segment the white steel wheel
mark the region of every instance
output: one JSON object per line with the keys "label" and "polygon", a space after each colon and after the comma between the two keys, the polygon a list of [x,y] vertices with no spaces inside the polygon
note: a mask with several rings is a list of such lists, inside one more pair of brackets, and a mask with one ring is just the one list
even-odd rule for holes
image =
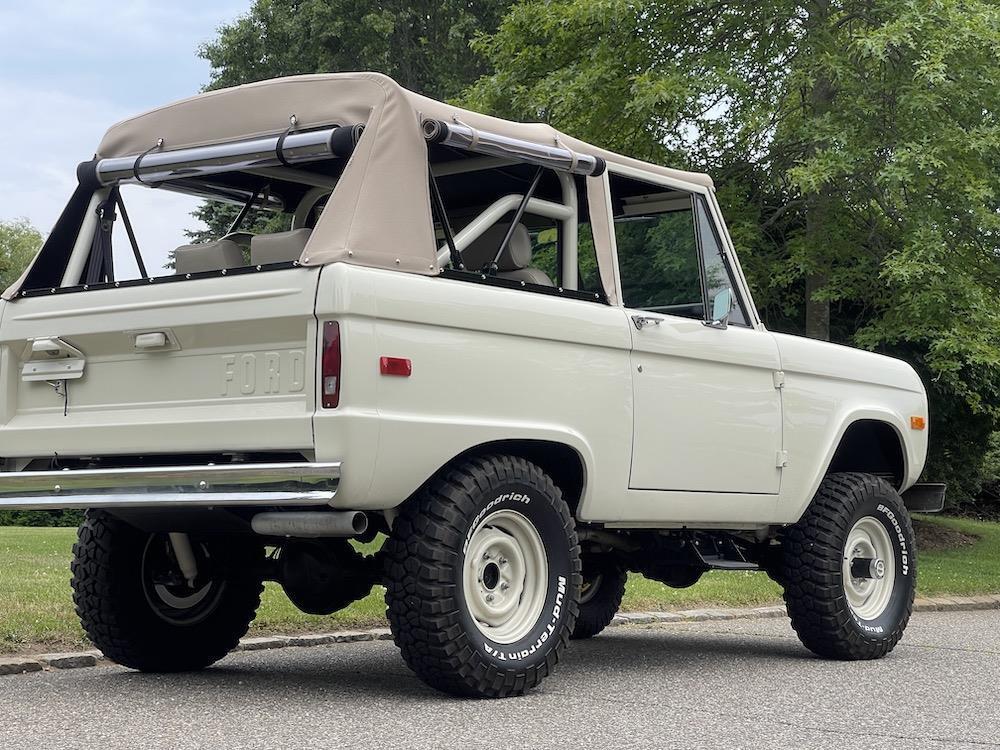
{"label": "white steel wheel", "polygon": [[547,594],[548,566],[544,547],[540,536],[533,523],[519,512],[504,509],[494,512],[483,520],[470,535],[466,550],[463,574],[463,589],[468,609],[478,629],[494,642],[502,644],[514,643],[525,637],[536,625],[542,613]]}
{"label": "white steel wheel", "polygon": [[874,620],[883,614],[891,601],[896,577],[895,547],[886,528],[876,517],[864,516],[855,523],[848,535],[843,554],[842,572],[845,595],[851,610],[855,616],[863,620]]}

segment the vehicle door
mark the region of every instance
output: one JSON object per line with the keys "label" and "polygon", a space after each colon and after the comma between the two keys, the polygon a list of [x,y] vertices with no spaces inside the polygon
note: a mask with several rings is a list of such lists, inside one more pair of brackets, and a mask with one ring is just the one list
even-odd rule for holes
{"label": "vehicle door", "polygon": [[779,355],[775,340],[765,329],[752,326],[747,304],[734,281],[734,264],[730,263],[707,196],[619,174],[609,176],[623,302],[632,324],[632,372],[635,407],[630,489],[719,493],[778,494],[783,463]]}

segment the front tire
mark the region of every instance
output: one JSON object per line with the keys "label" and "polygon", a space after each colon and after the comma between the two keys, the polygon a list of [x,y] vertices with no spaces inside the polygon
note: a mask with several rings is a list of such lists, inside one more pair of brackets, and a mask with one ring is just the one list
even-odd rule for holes
{"label": "front tire", "polygon": [[805,646],[818,655],[833,659],[850,660],[877,659],[889,653],[901,638],[912,612],[917,571],[914,535],[909,516],[898,493],[882,479],[869,474],[841,473],[827,476],[802,520],[785,530],[781,546],[780,580],[784,586],[784,597],[793,628]]}
{"label": "front tire", "polygon": [[408,665],[427,684],[448,694],[491,698],[525,694],[552,672],[569,640],[577,616],[580,581],[580,554],[573,519],[559,489],[537,465],[516,456],[473,457],[449,468],[408,503],[394,523],[384,549],[387,614],[395,641]]}
{"label": "front tire", "polygon": [[178,571],[167,535],[145,533],[103,512],[89,510],[73,547],[72,578],[73,598],[82,626],[92,643],[110,659],[121,665],[147,672],[177,672],[203,669],[225,656],[246,632],[261,601],[264,547],[253,539],[229,538],[191,540],[200,573],[191,586]]}

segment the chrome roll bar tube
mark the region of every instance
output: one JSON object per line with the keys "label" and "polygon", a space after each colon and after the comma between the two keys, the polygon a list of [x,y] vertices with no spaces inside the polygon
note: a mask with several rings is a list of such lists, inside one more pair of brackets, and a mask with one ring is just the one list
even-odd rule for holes
{"label": "chrome roll bar tube", "polygon": [[[82,183],[88,175],[99,186],[127,183],[146,183],[157,184],[172,180],[196,178],[219,173],[303,164],[333,158],[347,158],[363,132],[362,126],[345,126],[268,136],[247,140],[170,150],[161,142],[146,152],[131,156],[100,159],[82,164],[78,173]],[[92,169],[92,175],[84,174]]]}
{"label": "chrome roll bar tube", "polygon": [[561,171],[588,176],[598,176],[604,172],[606,164],[602,158],[576,152],[557,145],[546,145],[505,136],[476,129],[460,123],[447,123],[439,120],[427,119],[422,122],[423,137],[430,143],[437,143],[489,156],[513,159]]}

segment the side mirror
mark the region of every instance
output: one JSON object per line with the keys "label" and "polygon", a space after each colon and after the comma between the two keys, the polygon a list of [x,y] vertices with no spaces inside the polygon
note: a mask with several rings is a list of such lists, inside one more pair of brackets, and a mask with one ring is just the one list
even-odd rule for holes
{"label": "side mirror", "polygon": [[713,303],[712,317],[710,321],[705,321],[704,324],[709,327],[724,330],[728,327],[728,321],[734,304],[733,294],[731,288],[727,288],[720,291],[714,298]]}

